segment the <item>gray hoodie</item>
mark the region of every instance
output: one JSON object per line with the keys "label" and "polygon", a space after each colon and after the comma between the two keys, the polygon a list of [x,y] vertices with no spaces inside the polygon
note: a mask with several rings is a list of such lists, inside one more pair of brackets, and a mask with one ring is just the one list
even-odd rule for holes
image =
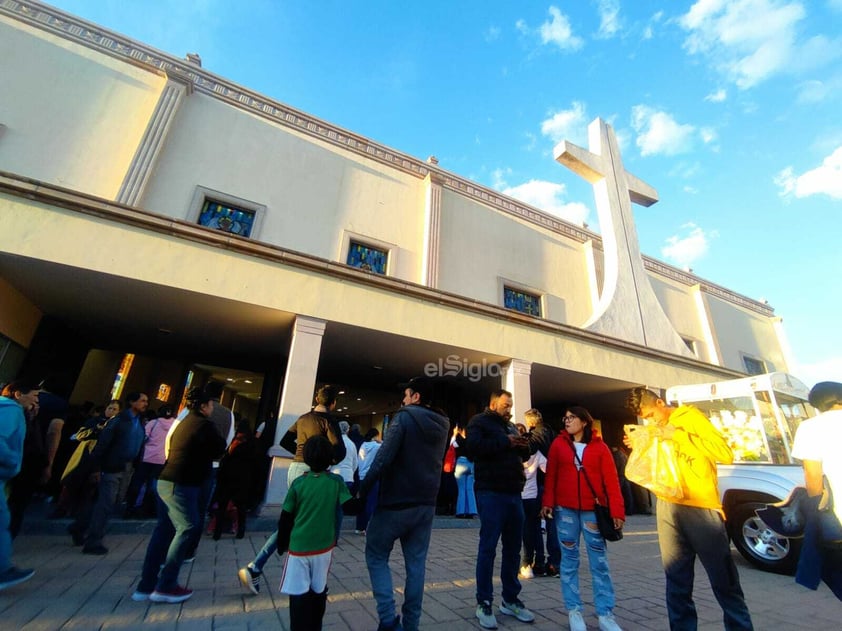
{"label": "gray hoodie", "polygon": [[367,493],[376,480],[380,481],[378,508],[399,509],[422,505],[435,506],[441,479],[442,464],[451,425],[446,417],[420,405],[404,406],[396,412],[388,426],[383,441],[367,474],[361,484],[361,494]]}

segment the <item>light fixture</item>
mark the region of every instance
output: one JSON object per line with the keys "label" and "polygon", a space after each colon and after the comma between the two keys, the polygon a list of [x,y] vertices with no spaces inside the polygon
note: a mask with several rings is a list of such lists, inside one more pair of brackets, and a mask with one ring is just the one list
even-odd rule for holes
{"label": "light fixture", "polygon": [[248,379],[244,379],[244,383],[248,384],[252,384],[253,382],[253,381]]}
{"label": "light fixture", "polygon": [[345,391],[344,390],[340,390],[338,393],[338,395],[344,395],[345,393]]}
{"label": "light fixture", "polygon": [[227,380],[225,381],[232,382],[235,380],[233,378],[229,377],[225,379]]}

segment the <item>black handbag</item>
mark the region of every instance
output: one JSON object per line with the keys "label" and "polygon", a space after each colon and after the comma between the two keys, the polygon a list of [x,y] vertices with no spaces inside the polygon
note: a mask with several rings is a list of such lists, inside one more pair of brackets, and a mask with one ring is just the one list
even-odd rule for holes
{"label": "black handbag", "polygon": [[[572,442],[571,447],[574,453],[574,457],[584,475],[587,484],[593,496],[594,504],[594,512],[598,529],[602,537],[607,541],[613,542],[621,540],[623,537],[622,529],[616,529],[610,513],[610,506],[601,504],[591,483],[581,460]],[[607,499],[608,495],[603,481],[603,486]]]}

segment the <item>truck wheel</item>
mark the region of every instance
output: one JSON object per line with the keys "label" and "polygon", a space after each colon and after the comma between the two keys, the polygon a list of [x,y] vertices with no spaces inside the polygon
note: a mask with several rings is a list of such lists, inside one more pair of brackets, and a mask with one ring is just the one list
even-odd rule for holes
{"label": "truck wheel", "polygon": [[735,546],[744,558],[759,569],[781,574],[794,574],[801,546],[801,540],[783,537],[773,532],[755,513],[755,509],[766,507],[766,503],[746,502],[735,506],[730,510],[727,521],[729,534]]}

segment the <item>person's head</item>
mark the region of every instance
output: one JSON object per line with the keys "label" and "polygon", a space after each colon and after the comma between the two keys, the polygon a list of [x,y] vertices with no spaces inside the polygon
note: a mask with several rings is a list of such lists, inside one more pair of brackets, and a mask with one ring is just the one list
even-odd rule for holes
{"label": "person's head", "polygon": [[224,389],[224,383],[217,381],[208,381],[205,385],[203,389],[207,395],[210,399],[216,401],[220,401],[222,397]]}
{"label": "person's head", "polygon": [[421,377],[417,377],[410,380],[406,385],[403,392],[404,396],[402,401],[403,405],[408,405],[412,404],[429,406],[431,401],[432,393],[432,384],[429,379]]}
{"label": "person's head", "polygon": [[116,399],[112,399],[106,406],[103,412],[103,416],[107,419],[109,419],[116,415],[120,412],[121,406],[120,401]]}
{"label": "person's head", "polygon": [[490,396],[489,409],[502,417],[507,418],[510,416],[513,403],[512,394],[504,389],[499,389],[493,391]]}
{"label": "person's head", "polygon": [[242,419],[236,423],[236,434],[241,438],[250,438],[252,435],[251,425],[249,419]]}
{"label": "person's head", "polygon": [[214,399],[210,393],[203,389],[194,388],[189,392],[187,397],[189,409],[194,412],[202,416],[207,417],[212,413],[214,404]]}
{"label": "person's head", "polygon": [[825,412],[834,409],[842,409],[842,383],[827,381],[821,382],[814,385],[809,394],[809,403],[820,412]]}
{"label": "person's head", "polygon": [[23,380],[15,380],[6,385],[2,390],[2,395],[13,400],[26,411],[32,409],[38,402],[40,390],[37,384]]}
{"label": "person's head", "polygon": [[380,434],[379,430],[373,427],[368,430],[364,436],[365,442],[369,442],[377,440]]}
{"label": "person's head", "polygon": [[159,408],[158,413],[158,418],[172,418],[174,415],[174,410],[171,405],[165,404]]}
{"label": "person's head", "polygon": [[343,435],[347,435],[349,431],[350,427],[350,426],[348,422],[343,420],[339,422],[339,426],[341,431]]}
{"label": "person's head", "polygon": [[643,386],[632,389],[626,400],[626,407],[637,416],[644,419],[650,419],[654,421],[659,425],[663,425],[667,424],[674,409],[670,406],[654,392]]}
{"label": "person's head", "polygon": [[527,431],[527,427],[522,423],[516,423],[515,426],[519,434],[519,435],[523,436],[526,435]]}
{"label": "person's head", "polygon": [[142,413],[148,408],[148,397],[145,393],[137,392],[133,392],[127,396],[126,400],[129,407],[135,415]]}
{"label": "person's head", "polygon": [[338,393],[337,389],[333,386],[329,385],[323,385],[316,393],[315,398],[316,404],[323,407],[331,411],[335,406]]}
{"label": "person's head", "polygon": [[355,423],[351,425],[351,427],[349,431],[352,433],[359,434],[361,433],[361,429],[360,425]]}
{"label": "person's head", "polygon": [[528,429],[532,429],[541,423],[542,423],[543,419],[541,412],[535,408],[531,408],[524,413],[524,420],[525,424]]}
{"label": "person's head", "polygon": [[308,438],[303,447],[303,458],[305,463],[315,474],[327,470],[331,463],[333,455],[333,449],[331,443],[324,435],[319,434]]}
{"label": "person's head", "polygon": [[563,419],[565,429],[576,442],[589,443],[592,437],[594,420],[589,412],[586,408],[579,406],[571,406],[566,409]]}

